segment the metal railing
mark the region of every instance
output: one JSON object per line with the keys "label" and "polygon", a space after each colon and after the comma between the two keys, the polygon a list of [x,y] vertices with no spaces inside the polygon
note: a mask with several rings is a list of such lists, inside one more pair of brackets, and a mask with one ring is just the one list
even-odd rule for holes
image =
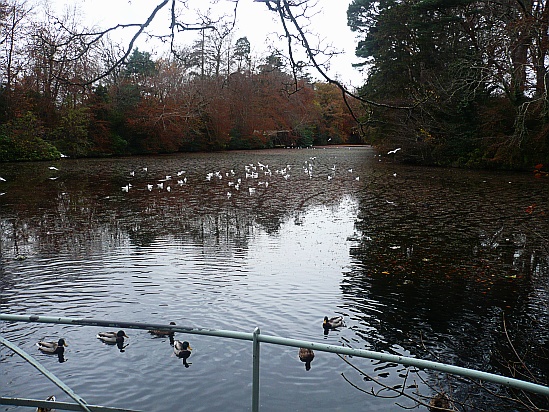
{"label": "metal railing", "polygon": [[[266,335],[262,335],[257,327],[252,333],[191,327],[157,324],[72,318],[0,314],[0,320],[18,322],[30,322],[109,327],[149,330],[156,329],[184,333],[252,341],[252,412],[259,411],[259,393],[260,342],[293,347],[301,347],[323,352],[328,352],[365,358],[386,362],[391,362],[423,369],[428,369],[493,383],[549,397],[549,387],[517,379],[442,363],[420,359],[365,350]],[[0,404],[8,404],[29,405],[29,401],[39,402],[32,406],[50,405],[62,410],[106,411],[122,411],[123,409],[101,407],[87,404],[84,400],[74,393],[53,375],[35,361],[37,365],[32,364],[75,400],[77,404],[20,399],[0,398]],[[29,361],[25,356],[32,357],[19,348],[0,337],[0,342],[15,351]]]}

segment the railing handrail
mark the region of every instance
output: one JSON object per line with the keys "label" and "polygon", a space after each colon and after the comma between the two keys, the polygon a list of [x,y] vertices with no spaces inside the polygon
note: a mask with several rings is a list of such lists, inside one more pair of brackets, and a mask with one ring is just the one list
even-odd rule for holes
{"label": "railing handrail", "polygon": [[429,369],[493,383],[500,384],[509,387],[543,395],[549,397],[549,387],[542,385],[509,377],[447,364],[415,358],[372,351],[286,338],[261,334],[258,327],[251,333],[234,331],[149,323],[117,321],[29,315],[0,314],[0,320],[19,322],[30,322],[64,324],[88,326],[94,326],[149,330],[154,329],[169,330],[175,332],[246,340],[254,342],[254,361],[252,399],[252,411],[257,411],[254,406],[258,408],[259,384],[259,343],[261,342],[286,346],[310,348],[319,351],[335,353],[377,360],[385,362],[391,362],[423,369]]}

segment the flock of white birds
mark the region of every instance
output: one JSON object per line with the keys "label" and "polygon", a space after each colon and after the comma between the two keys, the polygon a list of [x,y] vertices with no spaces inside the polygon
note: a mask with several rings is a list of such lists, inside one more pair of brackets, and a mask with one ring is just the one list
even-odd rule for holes
{"label": "flock of white birds", "polygon": [[[283,167],[272,170],[269,165],[259,162],[244,165],[243,171],[237,172],[233,169],[224,172],[220,171],[207,172],[204,178],[207,181],[227,181],[227,197],[230,199],[234,192],[240,191],[243,181],[252,181],[256,184],[247,184],[247,190],[250,195],[253,195],[258,187],[268,187],[273,176],[286,180],[290,179],[292,173],[294,173],[292,165],[287,164]],[[139,190],[145,190],[150,192],[154,190],[171,192],[174,187],[178,187],[186,185],[191,178],[187,174],[185,170],[179,170],[173,175],[166,175],[162,178],[157,180],[153,183],[148,183]],[[315,176],[315,169],[317,164],[315,155],[304,162],[301,168],[303,173],[311,179]],[[327,174],[319,173],[316,176],[323,176],[330,182],[336,175],[337,167],[334,163]],[[121,192],[128,193],[133,189],[137,189],[130,181],[126,185],[121,187]],[[397,148],[386,153],[389,155],[397,153],[402,148]],[[133,170],[128,173],[131,178],[135,178],[137,172]],[[141,173],[147,175],[148,167],[141,167]],[[343,171],[348,174],[353,174],[353,169],[351,168]],[[59,169],[53,165],[48,168],[53,171],[58,171]],[[354,180],[359,181],[361,176],[353,176]],[[6,182],[6,178],[0,177],[0,182]],[[50,180],[56,180],[58,176],[49,177]],[[1,197],[6,192],[0,192]]]}
{"label": "flock of white birds", "polygon": [[[226,194],[227,198],[231,198],[235,192],[245,190],[251,195],[256,193],[257,188],[266,188],[276,179],[289,180],[293,174],[299,173],[303,173],[311,180],[315,175],[316,155],[306,160],[302,166],[300,172],[298,167],[287,164],[279,168],[272,168],[267,164],[260,162],[245,164],[242,170],[237,170],[231,169],[227,171],[216,170],[208,172],[204,175],[203,179],[208,182],[226,182],[227,191]],[[144,186],[135,186],[130,182],[120,188],[122,192],[128,193],[132,190],[159,191],[171,192],[175,188],[190,184],[192,179],[196,179],[196,176],[190,177],[185,170],[180,170],[172,175],[167,175],[154,181],[154,183],[148,182]],[[329,174],[319,173],[315,176],[322,176],[329,181],[335,177],[337,169],[335,163],[329,170]],[[134,178],[136,175],[136,170],[129,171],[129,178]],[[140,172],[145,175],[149,172],[147,167],[143,167]],[[348,169],[344,172],[348,174],[353,174],[353,169]],[[353,180],[360,181],[360,176],[353,176]]]}

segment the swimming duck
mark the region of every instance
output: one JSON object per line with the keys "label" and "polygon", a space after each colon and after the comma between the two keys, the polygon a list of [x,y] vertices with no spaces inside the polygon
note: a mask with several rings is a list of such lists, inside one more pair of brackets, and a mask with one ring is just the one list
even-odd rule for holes
{"label": "swimming duck", "polygon": [[343,326],[343,317],[341,316],[337,316],[330,318],[329,319],[326,315],[324,318],[323,324],[324,332],[326,335],[330,329],[335,329],[339,327]]}
{"label": "swimming duck", "polygon": [[64,352],[66,346],[68,346],[63,338],[62,338],[57,341],[57,342],[40,341],[35,345],[37,345],[39,350],[45,353],[62,355]]}
{"label": "swimming duck", "polygon": [[448,410],[450,410],[451,407],[450,402],[446,394],[443,393],[439,393],[436,395],[430,400],[428,408],[430,412]]}
{"label": "swimming duck", "polygon": [[110,344],[116,344],[120,352],[124,352],[127,345],[128,344],[124,345],[124,338],[129,338],[122,329],[117,332],[99,332],[96,337],[105,343]]}
{"label": "swimming duck", "polygon": [[313,350],[308,348],[300,348],[299,351],[299,359],[303,362],[305,362],[305,368],[307,371],[311,369],[311,363],[313,360],[315,355],[314,354]]}
{"label": "swimming duck", "polygon": [[[48,408],[38,407],[36,410],[36,412],[49,412],[54,411],[54,409]],[[54,395],[50,395],[46,400],[47,401],[55,402],[56,400],[55,396]]]}
{"label": "swimming duck", "polygon": [[124,338],[129,338],[122,329],[117,332],[100,332],[97,334],[97,338],[104,342],[109,344],[113,344],[121,342],[123,343],[124,342]]}
{"label": "swimming duck", "polygon": [[[148,332],[154,335],[159,336],[172,336],[174,335],[174,331],[170,330],[149,330]],[[177,324],[174,322],[170,322],[170,325],[174,326]]]}
{"label": "swimming duck", "polygon": [[189,342],[185,341],[182,342],[178,340],[175,340],[173,346],[174,354],[178,357],[183,359],[183,363],[185,367],[189,367],[189,365],[186,360],[190,357],[192,349],[190,346]]}

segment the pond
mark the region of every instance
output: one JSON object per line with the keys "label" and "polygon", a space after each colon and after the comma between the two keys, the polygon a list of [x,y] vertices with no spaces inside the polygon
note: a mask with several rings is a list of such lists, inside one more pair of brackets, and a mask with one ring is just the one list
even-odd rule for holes
{"label": "pond", "polygon": [[[549,373],[549,224],[549,181],[526,174],[401,166],[367,146],[193,154],[115,159],[94,159],[0,165],[0,273],[0,312],[5,313],[147,322],[251,332],[257,326],[266,334],[425,358],[496,373],[507,373],[514,367],[521,377],[547,385]],[[176,333],[176,339],[188,340],[193,348],[188,369],[174,355],[168,338],[130,329],[125,352],[97,340],[98,327],[1,322],[0,334],[31,354],[90,404],[148,410],[240,410],[251,409],[251,342]],[[391,411],[414,402],[383,390],[376,397],[360,391],[379,391],[385,385],[424,395],[426,403],[437,388],[466,404],[493,408],[494,402],[479,387],[438,374],[360,359],[346,359],[368,376],[363,375],[335,354],[317,353],[308,372],[294,348],[261,344],[261,410]],[[0,346],[1,396],[44,399],[54,393],[59,401],[70,399],[12,351]],[[62,336],[68,343],[64,362],[39,352],[35,345],[40,339],[56,340]],[[343,315],[346,325],[325,335],[321,324],[324,316]],[[498,410],[521,410],[519,405],[498,403]],[[531,376],[524,375],[516,354],[527,366]]]}

